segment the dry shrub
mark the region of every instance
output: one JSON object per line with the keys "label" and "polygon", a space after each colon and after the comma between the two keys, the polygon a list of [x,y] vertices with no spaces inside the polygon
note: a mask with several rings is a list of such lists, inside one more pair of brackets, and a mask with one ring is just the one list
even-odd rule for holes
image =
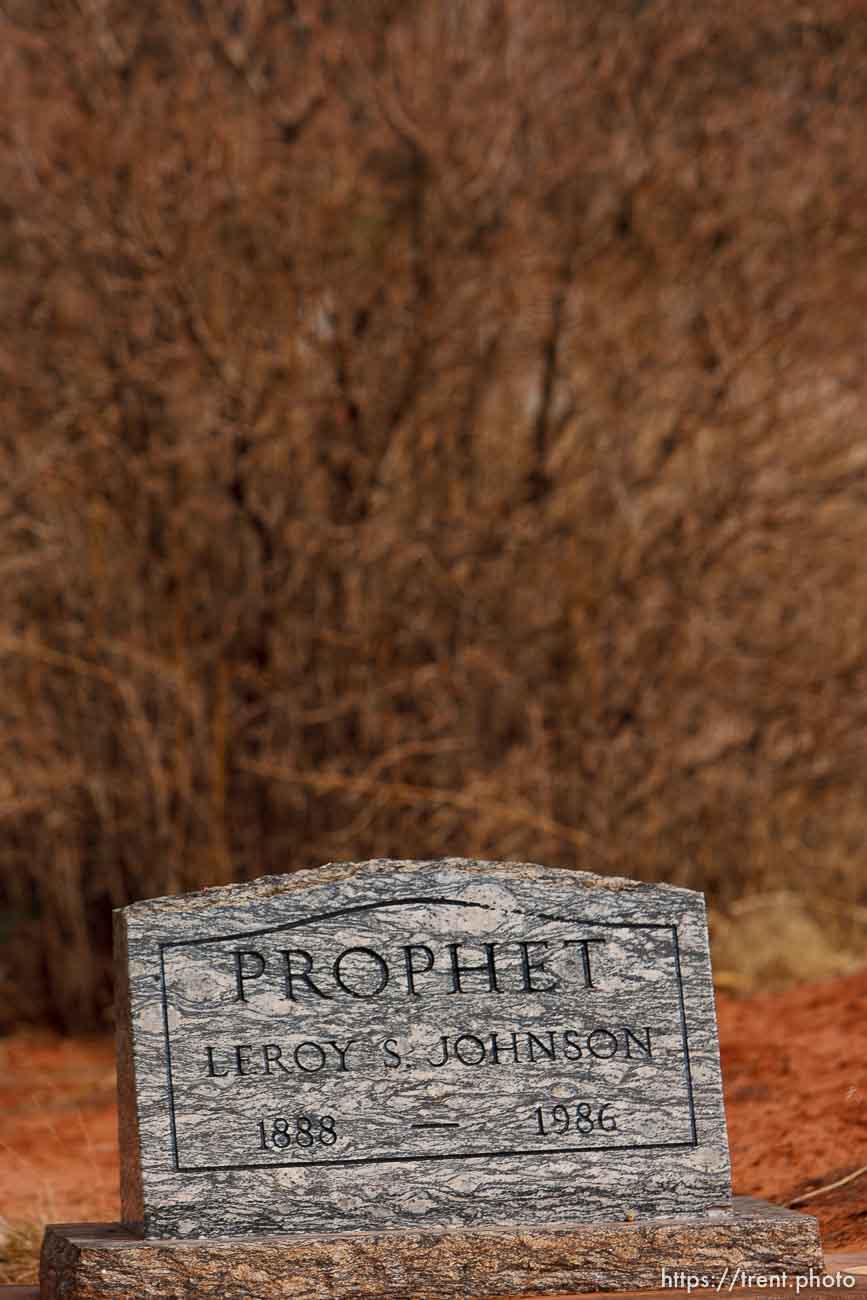
{"label": "dry shrub", "polygon": [[752,893],[732,902],[725,912],[711,908],[709,922],[715,984],[728,992],[743,993],[774,991],[799,983],[846,976],[863,964],[867,938],[867,908],[842,903],[814,894],[782,890]]}
{"label": "dry shrub", "polygon": [[856,5],[832,0],[814,14],[792,0],[590,0],[233,0],[9,0],[0,17],[0,54],[7,108],[0,126],[0,552],[4,596],[0,618],[0,910],[16,936],[4,976],[16,1009],[84,1027],[109,1005],[109,910],[134,898],[343,858],[456,853],[543,861],[701,886],[723,908],[755,884],[864,900],[867,643],[864,197],[867,184],[867,31]]}
{"label": "dry shrub", "polygon": [[39,1255],[43,1231],[41,1225],[33,1224],[10,1225],[0,1216],[0,1285],[32,1284],[37,1281]]}

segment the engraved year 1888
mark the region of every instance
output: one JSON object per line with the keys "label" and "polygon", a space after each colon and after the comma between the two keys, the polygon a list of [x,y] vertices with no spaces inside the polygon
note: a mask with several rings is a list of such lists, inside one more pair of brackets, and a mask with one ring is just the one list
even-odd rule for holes
{"label": "engraved year 1888", "polygon": [[328,1115],[323,1115],[317,1118],[302,1115],[291,1119],[281,1116],[271,1119],[260,1119],[257,1124],[261,1150],[266,1151],[272,1150],[283,1151],[293,1145],[302,1148],[310,1148],[318,1143],[327,1146],[333,1146],[338,1140],[335,1117]]}

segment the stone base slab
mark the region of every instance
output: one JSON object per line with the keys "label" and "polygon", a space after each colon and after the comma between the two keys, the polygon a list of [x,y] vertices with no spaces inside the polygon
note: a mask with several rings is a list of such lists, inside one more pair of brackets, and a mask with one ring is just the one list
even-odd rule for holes
{"label": "stone base slab", "polygon": [[514,1229],[398,1230],[381,1233],[308,1234],[183,1240],[137,1238],[120,1224],[49,1226],[43,1242],[40,1275],[40,1300],[274,1300],[443,1300],[564,1295],[570,1293],[660,1288],[664,1274],[699,1274],[715,1280],[738,1269],[754,1274],[801,1274],[822,1268],[822,1250],[815,1218],[746,1198],[735,1198],[731,1209],[669,1218]]}

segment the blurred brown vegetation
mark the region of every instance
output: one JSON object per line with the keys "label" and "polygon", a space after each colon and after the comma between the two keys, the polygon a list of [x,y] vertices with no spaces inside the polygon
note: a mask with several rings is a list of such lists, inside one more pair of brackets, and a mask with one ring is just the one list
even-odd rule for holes
{"label": "blurred brown vegetation", "polygon": [[77,1027],[98,1023],[110,999],[109,910],[135,898],[343,858],[456,854],[528,859],[697,885],[724,911],[749,889],[809,891],[843,909],[867,902],[867,568],[867,335],[867,19],[852,0],[584,0],[2,0],[0,51],[5,110],[0,121],[0,915],[7,931],[9,1005]]}

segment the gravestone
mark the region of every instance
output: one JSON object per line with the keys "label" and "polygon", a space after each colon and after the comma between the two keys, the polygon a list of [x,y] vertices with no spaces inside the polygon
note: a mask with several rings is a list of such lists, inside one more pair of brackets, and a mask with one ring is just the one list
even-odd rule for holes
{"label": "gravestone", "polygon": [[520,1295],[658,1285],[662,1269],[810,1268],[822,1259],[814,1219],[732,1197],[704,901],[695,891],[535,866],[453,860],[342,865],[136,904],[116,913],[117,1007],[122,1225],[48,1230],[43,1252],[43,1296],[76,1296],[369,1297]]}

